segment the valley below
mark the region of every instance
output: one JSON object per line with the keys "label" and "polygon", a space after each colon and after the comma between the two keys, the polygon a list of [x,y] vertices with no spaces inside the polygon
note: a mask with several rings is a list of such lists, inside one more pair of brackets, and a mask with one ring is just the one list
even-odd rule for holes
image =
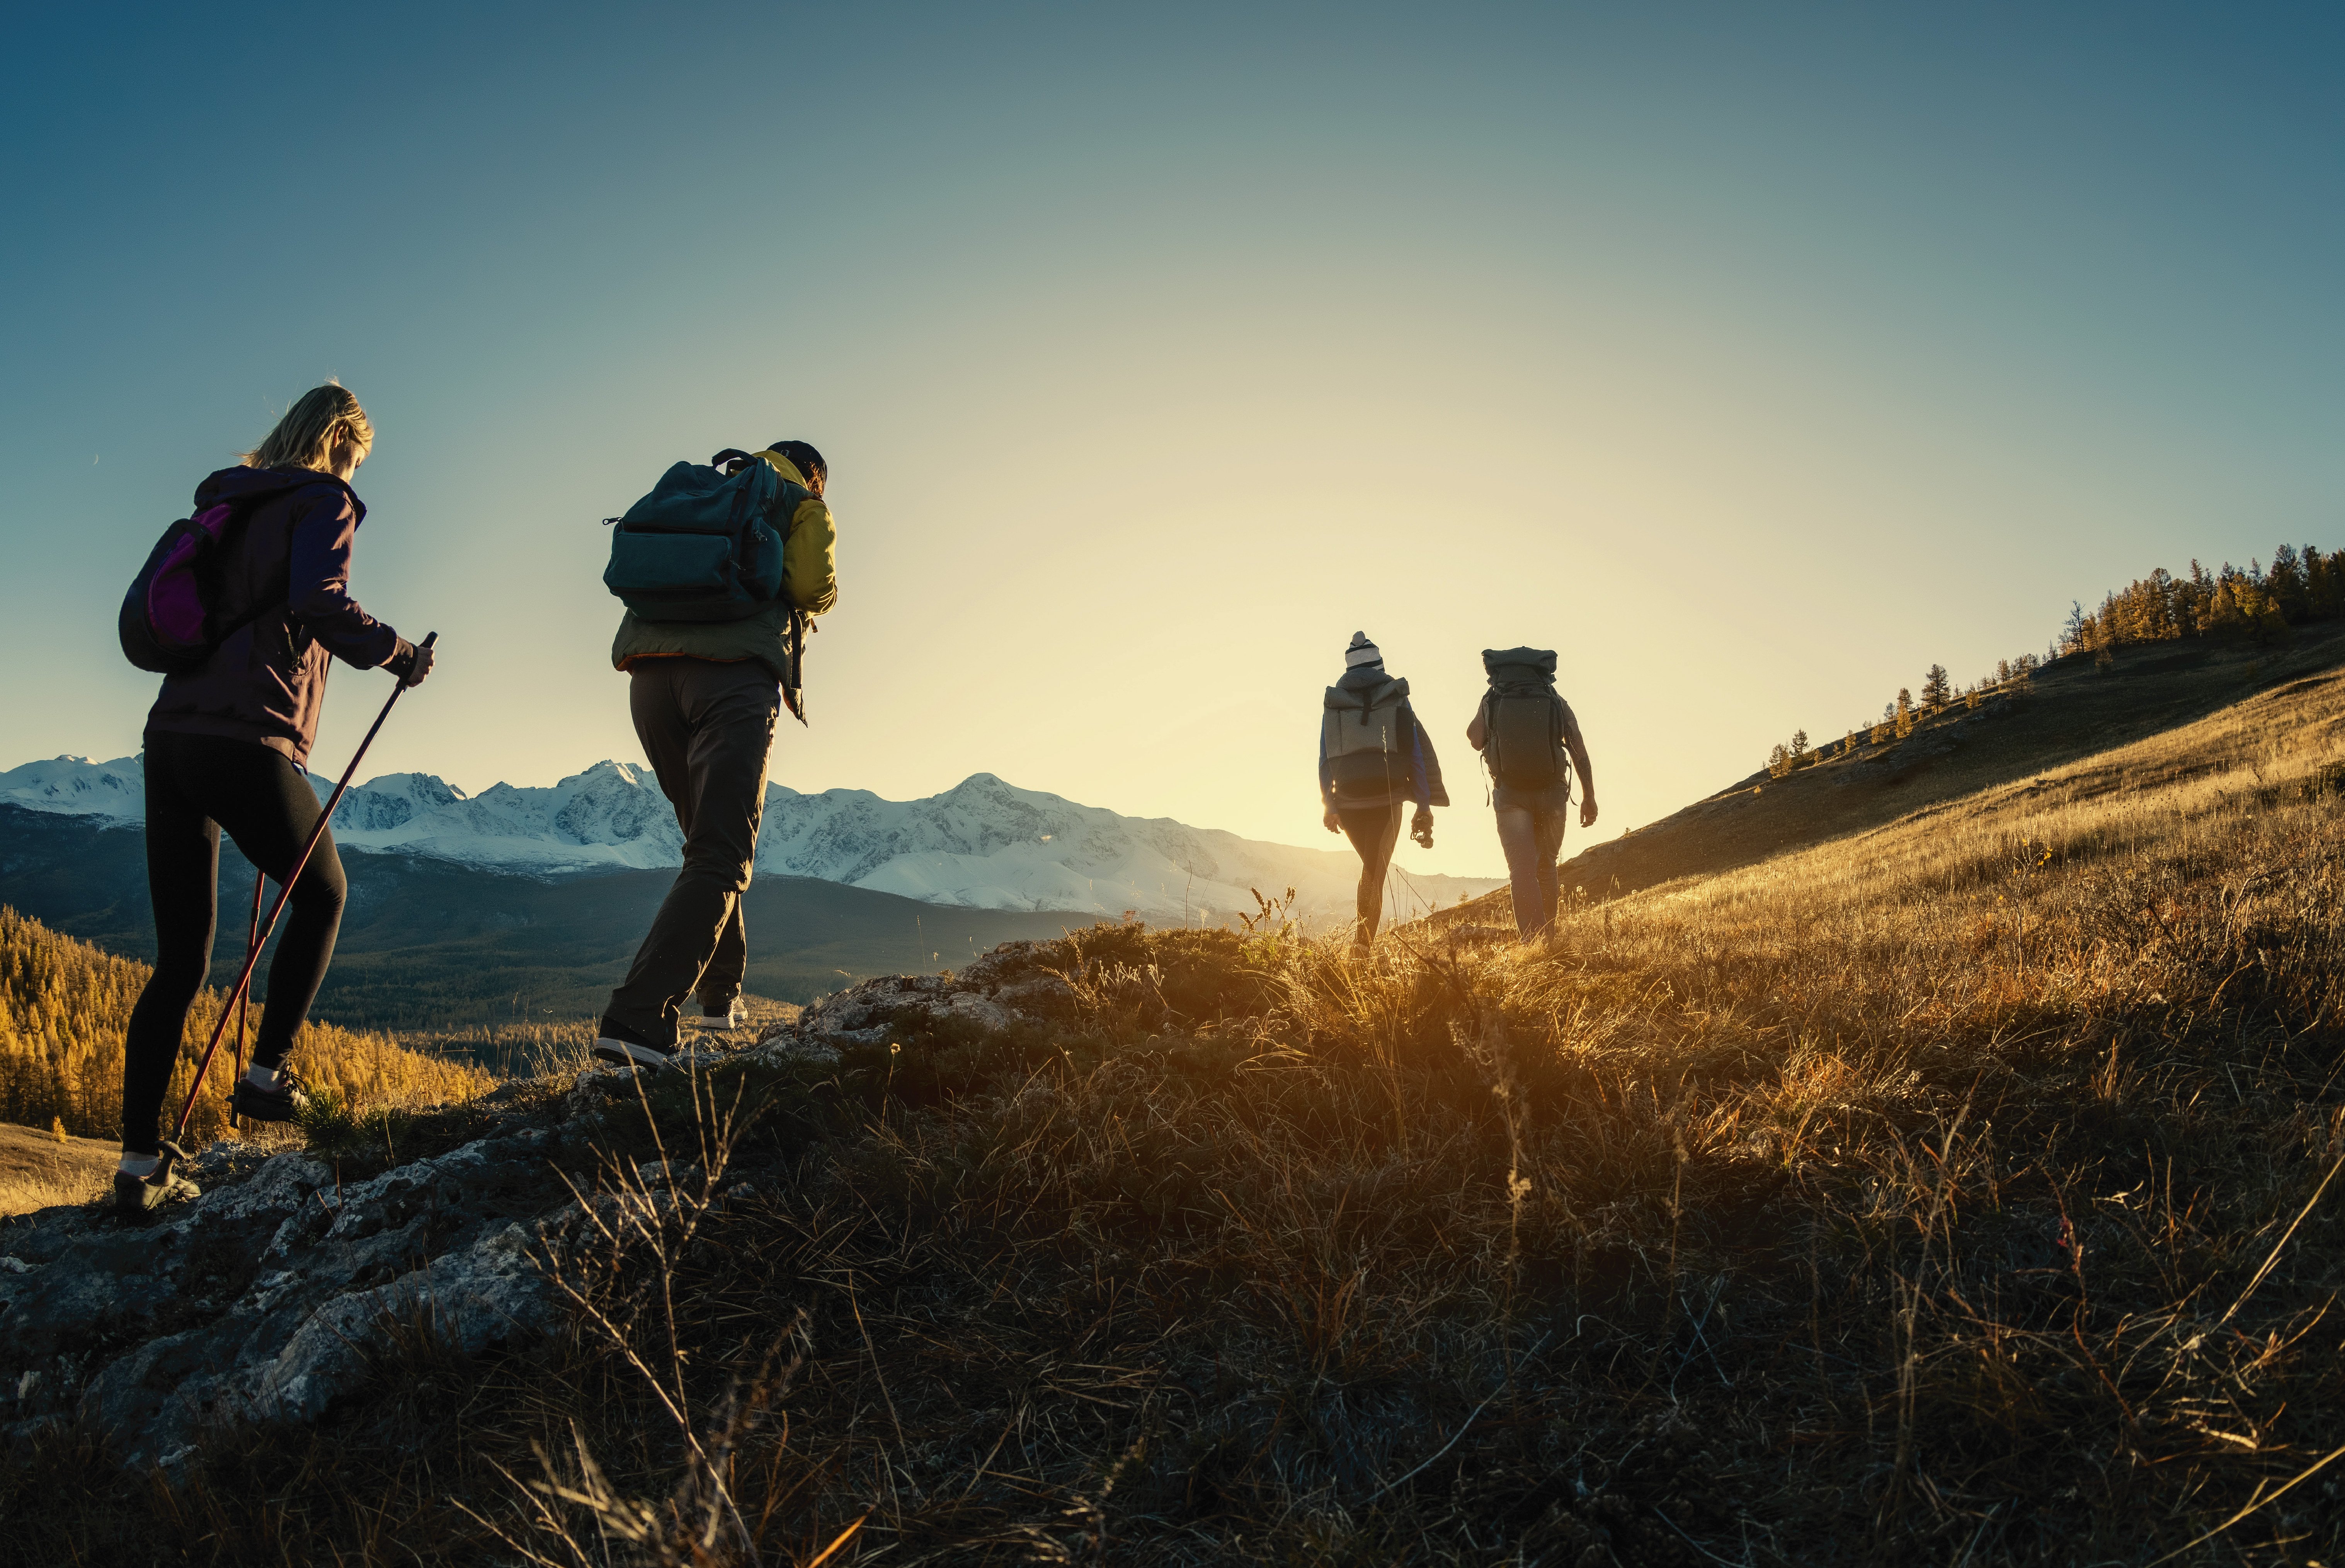
{"label": "valley below", "polygon": [[[1358,867],[1352,853],[1267,844],[1162,820],[1132,819],[978,775],[939,797],[903,803],[849,789],[808,796],[771,785],[746,910],[752,958],[747,988],[769,999],[799,1003],[871,975],[951,967],[1008,939],[1048,938],[1104,920],[1196,926],[1225,925],[1294,890],[1293,910],[1317,925],[1350,917]],[[672,878],[682,847],[673,812],[645,769],[607,761],[542,790],[498,787],[470,799],[427,774],[384,775],[350,791],[334,821],[352,897],[317,1013],[350,1027],[448,1030],[583,1020],[606,1002]],[[66,758],[0,772],[0,903],[124,957],[152,959],[137,758],[99,764]],[[215,983],[229,983],[242,953],[230,934],[253,881],[250,865],[224,840]],[[1404,919],[1496,888],[1495,879],[1402,876],[1392,880],[1393,919]]]}

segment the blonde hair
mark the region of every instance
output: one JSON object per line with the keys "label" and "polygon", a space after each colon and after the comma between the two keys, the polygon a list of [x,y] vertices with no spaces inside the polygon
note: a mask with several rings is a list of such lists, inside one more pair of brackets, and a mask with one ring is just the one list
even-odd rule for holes
{"label": "blonde hair", "polygon": [[338,446],[355,445],[362,455],[372,444],[372,425],[353,394],[334,381],[302,394],[257,447],[240,455],[243,465],[258,468],[300,467],[331,473],[331,457]]}

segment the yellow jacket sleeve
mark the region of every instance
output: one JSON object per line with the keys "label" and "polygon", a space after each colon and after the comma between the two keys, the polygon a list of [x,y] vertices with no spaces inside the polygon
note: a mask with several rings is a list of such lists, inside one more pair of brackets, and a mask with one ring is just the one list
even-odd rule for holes
{"label": "yellow jacket sleeve", "polygon": [[798,504],[784,550],[785,591],[789,603],[811,616],[823,615],[835,606],[837,596],[835,567],[836,526],[833,517],[824,500],[812,496]]}
{"label": "yellow jacket sleeve", "polygon": [[[811,616],[820,616],[835,606],[837,593],[835,572],[836,527],[833,517],[823,499],[810,495],[798,504],[788,530],[784,551],[784,597],[789,605]],[[804,486],[807,480],[789,460],[771,449],[755,453],[791,483]]]}

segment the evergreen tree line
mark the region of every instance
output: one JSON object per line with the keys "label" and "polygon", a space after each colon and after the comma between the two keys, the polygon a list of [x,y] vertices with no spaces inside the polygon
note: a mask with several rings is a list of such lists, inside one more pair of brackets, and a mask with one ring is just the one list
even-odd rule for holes
{"label": "evergreen tree line", "polygon": [[1842,740],[1812,748],[1804,728],[1795,732],[1789,743],[1779,743],[1771,749],[1767,769],[1770,777],[1780,779],[1799,769],[1832,757],[1849,755],[1862,745],[1879,745],[1907,737],[1922,720],[1958,703],[1974,710],[1995,695],[2020,696],[2031,689],[2033,674],[2043,663],[2033,654],[2023,654],[2013,659],[1999,660],[1994,670],[1968,685],[1957,687],[1944,665],[1933,664],[1925,673],[1918,698],[1910,687],[1903,687],[1886,703],[1880,721],[1850,728]]}
{"label": "evergreen tree line", "polygon": [[[2293,639],[2293,626],[2345,614],[2345,556],[2283,545],[2268,570],[2253,560],[2244,572],[2227,562],[2213,574],[2192,559],[2188,576],[2177,577],[2163,567],[2106,596],[2099,609],[2087,613],[2078,602],[2047,652],[2054,658],[2091,654],[2106,668],[2115,647],[2188,637],[2238,636],[2280,645]],[[1771,748],[1766,771],[1776,779],[1828,757],[1849,755],[1862,744],[1880,745],[1907,737],[1921,720],[1958,702],[1974,710],[1993,695],[2025,696],[2043,661],[2029,653],[2014,659],[1999,660],[1993,673],[1957,689],[1944,666],[1934,663],[1924,676],[1920,697],[1903,687],[1886,703],[1880,721],[1851,728],[1842,741],[1812,748],[1804,728]]]}
{"label": "evergreen tree line", "polygon": [[2096,611],[2075,605],[2056,645],[2058,655],[2097,654],[2120,647],[2198,636],[2246,636],[2263,642],[2284,643],[2291,638],[2294,626],[2334,617],[2345,610],[2345,562],[2335,553],[2281,545],[2268,570],[2253,561],[2245,572],[2227,563],[2211,574],[2194,558],[2187,576],[2177,577],[2162,567],[2106,596]]}
{"label": "evergreen tree line", "polygon": [[[118,1137],[125,1028],[150,971],[148,965],[112,955],[0,905],[0,1120],[87,1136]],[[390,1037],[311,1021],[297,1034],[293,1058],[305,1079],[352,1106],[464,1099],[492,1085],[494,1080],[470,1065],[405,1049]],[[165,1111],[175,1115],[221,1004],[221,993],[206,987],[191,1009]],[[190,1140],[206,1143],[227,1129],[226,1096],[232,1081],[231,1044],[224,1044],[212,1066],[190,1125]],[[261,1008],[251,1007],[249,1021],[256,1029]]]}

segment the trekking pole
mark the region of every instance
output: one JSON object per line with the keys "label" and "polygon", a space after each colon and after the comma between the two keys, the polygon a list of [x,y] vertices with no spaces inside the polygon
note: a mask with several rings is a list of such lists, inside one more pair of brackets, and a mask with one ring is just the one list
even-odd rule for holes
{"label": "trekking pole", "polygon": [[[257,868],[250,911],[248,942],[248,960],[258,947],[261,903],[266,875]],[[249,985],[239,996],[237,1005],[237,1034],[233,1054],[234,1077],[240,1077],[244,1069],[244,1047],[246,1029],[246,1009],[249,990]],[[240,1119],[231,1108],[229,1122],[231,1130],[240,1131]]]}
{"label": "trekking pole", "polygon": [[[270,936],[310,857],[326,831],[332,814],[375,737],[407,687],[402,680],[394,688],[336,785],[296,861],[282,881],[266,922],[257,932],[228,1000],[239,1004],[248,991],[260,952]],[[185,1133],[209,1064],[225,1033],[228,1019],[228,1008],[224,1005],[198,1067],[169,1141],[174,1146]],[[429,650],[437,640],[433,631],[417,647]]]}

